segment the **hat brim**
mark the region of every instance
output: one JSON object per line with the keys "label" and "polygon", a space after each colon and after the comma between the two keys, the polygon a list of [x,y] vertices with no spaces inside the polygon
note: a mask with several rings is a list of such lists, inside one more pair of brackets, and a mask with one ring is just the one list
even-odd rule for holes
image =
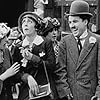
{"label": "hat brim", "polygon": [[[19,23],[21,21],[24,16],[28,15],[32,15],[32,17],[34,13],[32,12],[28,12],[30,11],[26,12],[25,12],[21,14],[18,20],[19,20]],[[35,18],[35,17],[34,16],[34,18]]]}
{"label": "hat brim", "polygon": [[48,34],[48,32],[51,32],[53,30],[54,26],[49,20],[48,23],[47,27],[42,30],[43,34],[43,36],[49,35]]}
{"label": "hat brim", "polygon": [[85,15],[90,18],[93,16],[91,13],[87,13],[85,12],[83,13],[75,13],[65,14],[65,18],[70,16],[74,16]]}
{"label": "hat brim", "polygon": [[24,16],[28,15],[32,15],[33,16],[34,14],[34,17],[32,17],[34,20],[35,21],[38,23],[38,22],[35,17],[36,16],[38,16],[38,18],[42,19],[41,18],[41,16],[40,18],[36,13],[29,11],[27,11],[23,13],[19,16],[18,21],[18,26],[19,30],[21,30],[22,32],[21,26],[22,18],[23,20]]}

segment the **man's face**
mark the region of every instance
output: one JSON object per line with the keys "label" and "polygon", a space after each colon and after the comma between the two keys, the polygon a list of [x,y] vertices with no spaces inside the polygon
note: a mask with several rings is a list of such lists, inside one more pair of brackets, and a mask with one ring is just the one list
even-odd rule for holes
{"label": "man's face", "polygon": [[31,19],[27,17],[23,19],[22,24],[22,29],[24,33],[24,34],[29,36],[33,35],[36,29],[35,28],[36,22]]}
{"label": "man's face", "polygon": [[80,37],[86,29],[87,27],[87,20],[83,20],[78,16],[69,16],[69,20],[68,18],[69,21],[69,25],[70,29],[75,37]]}

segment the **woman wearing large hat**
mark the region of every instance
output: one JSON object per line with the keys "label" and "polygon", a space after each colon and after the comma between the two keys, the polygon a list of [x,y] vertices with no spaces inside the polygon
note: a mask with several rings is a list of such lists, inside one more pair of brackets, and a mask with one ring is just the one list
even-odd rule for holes
{"label": "woman wearing large hat", "polygon": [[16,47],[15,50],[13,54],[13,59],[15,63],[17,61],[21,63],[21,71],[24,73],[21,76],[21,83],[18,100],[29,100],[29,95],[30,91],[36,97],[39,91],[39,87],[40,85],[44,85],[48,83],[45,73],[43,65],[43,63],[44,61],[47,69],[47,70],[49,78],[51,89],[52,92],[50,96],[46,96],[38,99],[39,100],[50,100],[52,96],[54,100],[56,95],[55,96],[56,91],[55,90],[55,86],[53,78],[53,73],[55,65],[55,57],[52,42],[51,40],[46,38],[39,35],[38,34],[39,30],[41,26],[41,20],[42,20],[36,13],[27,11],[21,14],[18,20],[18,25],[20,30],[25,36],[25,37],[20,48]]}
{"label": "woman wearing large hat", "polygon": [[[100,62],[100,36],[91,32],[88,28],[88,24],[92,15],[89,11],[89,5],[86,1],[82,0],[74,0],[71,5],[69,14],[67,14],[64,16],[68,18],[68,21],[71,32],[71,34],[66,36],[62,39],[60,44],[59,46],[59,50],[58,61],[59,65],[56,72],[58,79],[56,82],[57,84],[57,88],[60,99],[61,97],[64,100],[68,98],[68,100],[91,100],[92,96],[94,96],[95,95],[100,97],[100,85],[97,85],[100,84]],[[98,84],[97,83],[98,81]]]}
{"label": "woman wearing large hat", "polygon": [[61,28],[60,30],[61,25],[58,19],[57,18],[45,17],[43,20],[44,23],[45,21],[45,25],[44,29],[42,29],[43,36],[47,37],[45,38],[50,38],[53,42],[54,52],[55,50],[56,63],[57,63],[58,50],[59,42],[61,39]]}

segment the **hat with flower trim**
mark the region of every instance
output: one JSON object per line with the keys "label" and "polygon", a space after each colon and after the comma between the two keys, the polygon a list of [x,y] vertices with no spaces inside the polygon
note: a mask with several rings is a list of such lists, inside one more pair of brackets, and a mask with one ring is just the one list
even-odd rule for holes
{"label": "hat with flower trim", "polygon": [[22,32],[22,20],[27,17],[35,21],[38,26],[40,26],[42,18],[38,16],[35,12],[27,11],[23,13],[19,16],[18,21],[18,27],[21,32]]}

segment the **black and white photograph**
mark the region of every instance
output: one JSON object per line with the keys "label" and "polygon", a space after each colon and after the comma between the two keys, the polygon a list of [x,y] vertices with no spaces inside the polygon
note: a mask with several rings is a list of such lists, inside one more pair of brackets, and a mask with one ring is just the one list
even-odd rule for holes
{"label": "black and white photograph", "polygon": [[100,0],[1,0],[0,3],[0,100],[100,100]]}

